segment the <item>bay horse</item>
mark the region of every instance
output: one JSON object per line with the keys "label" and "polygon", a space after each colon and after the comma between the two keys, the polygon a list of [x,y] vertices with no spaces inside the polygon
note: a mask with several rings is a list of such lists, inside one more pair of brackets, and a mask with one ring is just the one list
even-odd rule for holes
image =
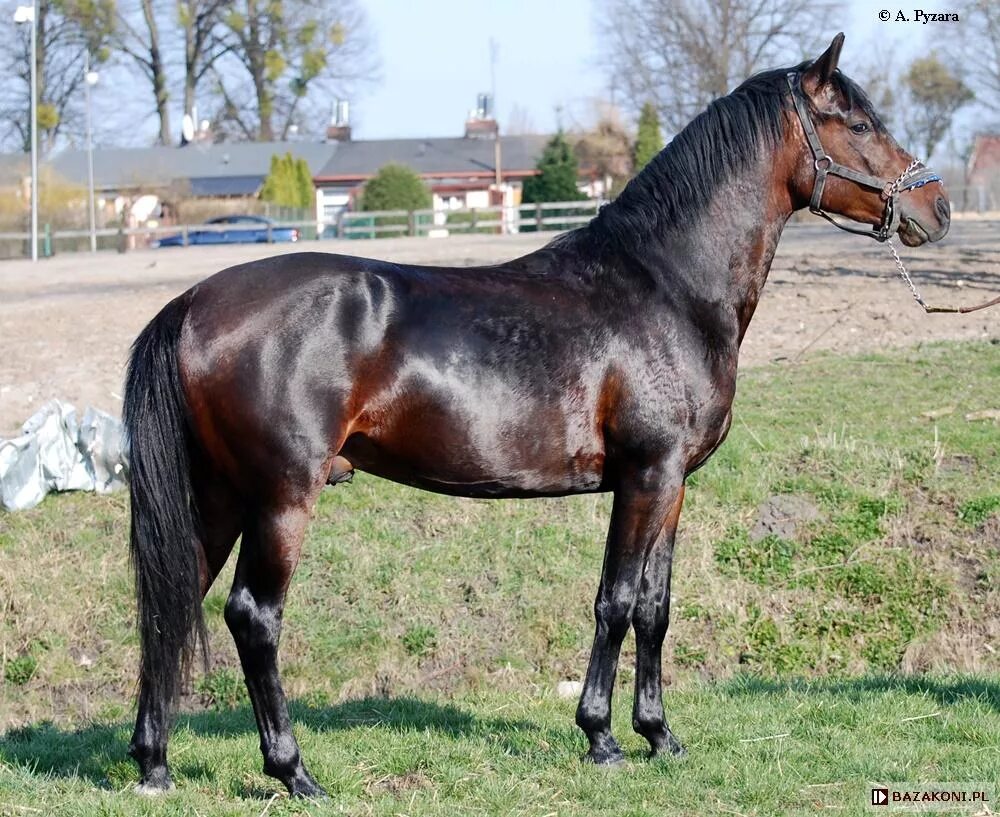
{"label": "bay horse", "polygon": [[633,728],[648,740],[653,754],[684,752],[665,720],[661,694],[661,647],[668,625],[672,553],[686,478],[718,448],[730,427],[740,345],[754,312],[785,223],[801,207],[874,227],[869,233],[881,241],[896,233],[909,247],[943,238],[949,226],[949,207],[940,180],[897,145],[860,89],[837,69],[843,34],[816,60],[754,76],[698,116],[587,225],[508,263],[471,268],[413,266],[334,254],[298,253],[260,260],[221,271],[169,302],[136,339],[128,368],[124,414],[131,450],[131,537],[141,643],[137,722],[129,750],[142,772],[138,791],[155,794],[172,786],[167,764],[168,729],[184,670],[204,629],[200,602],[242,535],[233,586],[223,616],[235,640],[260,734],[265,772],[281,781],[293,797],[324,795],[300,757],[277,667],[283,605],[314,503],[326,484],[344,481],[357,469],[427,490],[469,498],[536,497],[613,491],[614,499],[595,611],[596,633],[576,720],[590,744],[586,757],[598,764],[613,764],[624,757],[611,732],[611,698],[622,638],[634,626],[637,649]]}

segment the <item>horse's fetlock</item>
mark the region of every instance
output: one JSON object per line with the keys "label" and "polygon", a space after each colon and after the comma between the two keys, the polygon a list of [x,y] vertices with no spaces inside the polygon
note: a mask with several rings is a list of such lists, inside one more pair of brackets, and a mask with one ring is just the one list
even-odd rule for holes
{"label": "horse's fetlock", "polygon": [[667,729],[665,720],[662,715],[639,715],[633,717],[632,725],[635,732],[645,737],[656,736],[664,733]]}
{"label": "horse's fetlock", "polygon": [[295,738],[290,735],[277,738],[267,746],[262,748],[262,753],[264,757],[264,772],[269,775],[283,780],[295,774],[300,766],[300,752]]}
{"label": "horse's fetlock", "polygon": [[581,703],[576,712],[575,721],[578,727],[588,735],[609,729],[610,724],[610,717],[609,712],[598,709],[592,706],[587,706]]}

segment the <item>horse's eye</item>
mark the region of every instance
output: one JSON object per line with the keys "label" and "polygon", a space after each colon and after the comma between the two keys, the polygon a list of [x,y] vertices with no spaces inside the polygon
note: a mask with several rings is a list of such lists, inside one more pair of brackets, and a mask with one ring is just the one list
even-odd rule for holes
{"label": "horse's eye", "polygon": [[867,123],[859,122],[849,127],[854,133],[859,134],[865,133],[869,131],[869,127]]}

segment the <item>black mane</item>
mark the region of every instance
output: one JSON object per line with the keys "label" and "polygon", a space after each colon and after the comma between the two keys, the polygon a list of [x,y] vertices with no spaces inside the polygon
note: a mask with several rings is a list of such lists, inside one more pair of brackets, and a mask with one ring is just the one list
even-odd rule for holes
{"label": "black mane", "polygon": [[[808,62],[795,67],[766,71],[749,78],[727,96],[716,99],[681,131],[643,170],[630,181],[615,201],[605,206],[583,232],[603,245],[612,244],[622,247],[634,247],[641,236],[660,235],[666,228],[686,225],[703,212],[720,185],[749,167],[765,148],[773,148],[782,136],[784,110],[792,108],[786,77],[789,71],[803,71],[809,66]],[[833,76],[849,105],[857,105],[870,117],[875,127],[881,130],[882,125],[866,94],[852,81],[838,71]]]}

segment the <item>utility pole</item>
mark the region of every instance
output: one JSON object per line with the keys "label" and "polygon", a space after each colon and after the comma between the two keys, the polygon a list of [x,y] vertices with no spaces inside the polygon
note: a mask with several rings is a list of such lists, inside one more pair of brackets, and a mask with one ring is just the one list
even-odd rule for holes
{"label": "utility pole", "polygon": [[85,77],[86,141],[88,172],[88,192],[90,243],[91,252],[97,252],[95,188],[93,156],[92,122],[91,101],[91,88],[99,81],[99,74],[90,68],[89,48],[85,53]]}
{"label": "utility pole", "polygon": [[38,201],[39,197],[37,115],[37,15],[36,2],[29,6],[18,6],[15,11],[14,20],[17,24],[30,23],[30,84],[31,178],[31,261],[38,261]]}
{"label": "utility pole", "polygon": [[494,157],[495,177],[495,186],[500,197],[501,213],[501,233],[506,233],[506,220],[504,216],[505,194],[502,181],[502,148],[496,96],[496,67],[498,59],[498,43],[492,36],[489,41],[490,51],[491,97],[495,127]]}

